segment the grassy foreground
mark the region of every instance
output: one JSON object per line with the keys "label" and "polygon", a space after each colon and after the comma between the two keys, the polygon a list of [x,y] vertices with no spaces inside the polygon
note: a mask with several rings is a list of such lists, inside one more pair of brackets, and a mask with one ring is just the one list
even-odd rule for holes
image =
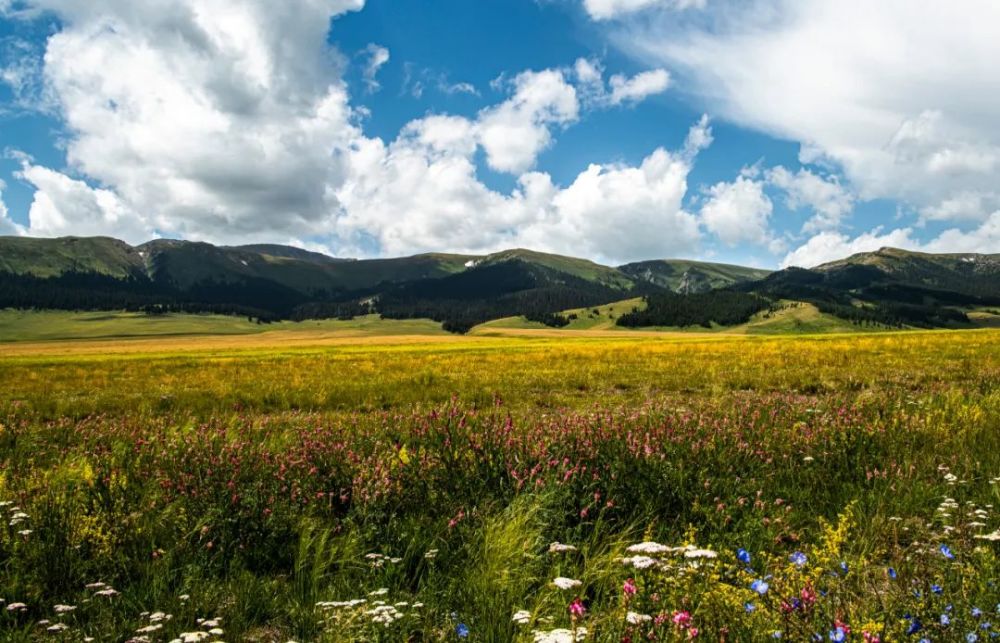
{"label": "grassy foreground", "polygon": [[788,338],[611,336],[394,339],[262,348],[182,339],[115,354],[88,352],[90,344],[60,344],[46,354],[6,353],[0,365],[0,639],[96,641],[550,641],[727,640],[986,641],[1000,631],[1000,549],[1000,331],[973,331]]}

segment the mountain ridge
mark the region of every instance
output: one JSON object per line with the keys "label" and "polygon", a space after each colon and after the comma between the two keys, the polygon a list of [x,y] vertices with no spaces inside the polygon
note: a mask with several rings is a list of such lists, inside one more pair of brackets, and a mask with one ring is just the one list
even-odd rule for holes
{"label": "mountain ridge", "polygon": [[968,313],[987,306],[1000,306],[1000,255],[961,253],[935,255],[892,248],[857,254],[810,269],[792,268],[777,271],[720,263],[678,259],[658,259],[608,266],[587,259],[517,248],[486,254],[427,253],[404,257],[373,259],[338,258],[290,246],[271,244],[216,246],[205,242],[159,239],[134,246],[110,237],[67,237],[52,239],[0,236],[0,307],[122,309],[154,312],[203,311],[243,314],[263,319],[345,318],[372,312],[395,318],[429,317],[460,333],[491,319],[519,316],[557,327],[569,323],[560,313],[635,298],[649,303],[647,312],[622,315],[621,325],[731,324],[756,311],[777,311],[784,301],[803,302],[853,323],[901,327],[960,327],[970,323]]}

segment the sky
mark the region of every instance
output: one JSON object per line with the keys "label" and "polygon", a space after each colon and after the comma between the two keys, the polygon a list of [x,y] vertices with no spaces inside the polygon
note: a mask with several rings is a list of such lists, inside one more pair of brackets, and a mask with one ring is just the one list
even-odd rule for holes
{"label": "sky", "polygon": [[585,257],[609,264],[656,258],[691,258],[767,267],[809,266],[886,246],[933,252],[1000,252],[1000,76],[993,67],[1000,56],[1000,3],[984,0],[560,0],[0,0],[0,235],[107,235],[138,243],[162,236],[223,244],[284,243],[344,257],[398,256],[426,252],[486,253],[515,246]]}

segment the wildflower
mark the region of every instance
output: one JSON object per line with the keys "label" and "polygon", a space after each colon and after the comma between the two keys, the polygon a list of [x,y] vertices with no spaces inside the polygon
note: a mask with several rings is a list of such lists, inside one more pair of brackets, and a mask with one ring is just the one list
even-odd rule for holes
{"label": "wildflower", "polygon": [[626,597],[634,596],[637,592],[637,586],[633,578],[628,578],[623,585],[623,592]]}
{"label": "wildflower", "polygon": [[691,623],[691,616],[689,612],[685,611],[675,611],[672,616],[671,621],[678,627],[683,629],[689,627]]}
{"label": "wildflower", "polygon": [[753,591],[762,596],[766,594],[769,589],[769,585],[766,581],[758,579],[751,583],[750,587]]}
{"label": "wildflower", "polygon": [[636,625],[643,623],[652,621],[652,616],[629,611],[626,615],[626,620],[629,624]]}
{"label": "wildflower", "polygon": [[942,626],[946,626],[950,625],[950,617],[946,614],[941,614],[940,617],[940,623]]}
{"label": "wildflower", "polygon": [[713,550],[693,548],[685,551],[684,554],[686,558],[707,558],[712,559],[717,558],[718,554]]}
{"label": "wildflower", "polygon": [[557,629],[546,632],[542,631],[537,631],[533,632],[533,639],[534,643],[574,643],[585,640],[587,636],[587,628],[575,628],[575,633],[567,629]]}
{"label": "wildflower", "polygon": [[740,548],[737,552],[737,559],[745,565],[750,565],[751,561],[751,556],[746,549]]}
{"label": "wildflower", "polygon": [[575,551],[578,549],[575,546],[561,543],[559,542],[554,542],[549,545],[548,552],[551,553],[559,553]]}
{"label": "wildflower", "polygon": [[519,610],[512,616],[512,621],[520,625],[526,625],[530,622],[531,618],[531,614],[526,610]]}
{"label": "wildflower", "polygon": [[839,565],[844,575],[847,575],[849,571],[849,567],[847,562],[843,561],[841,561]]}
{"label": "wildflower", "polygon": [[975,643],[977,642],[979,637],[974,633],[971,632],[966,635],[965,639],[967,643]]}
{"label": "wildflower", "polygon": [[582,582],[578,580],[565,577],[557,577],[551,583],[561,590],[566,590],[581,586]]}
{"label": "wildflower", "polygon": [[71,612],[77,609],[76,606],[58,604],[53,607],[54,612],[58,614],[62,614]]}
{"label": "wildflower", "polygon": [[755,611],[756,610],[756,606],[751,602],[747,602],[745,603],[744,604],[744,609],[746,613],[751,613]]}
{"label": "wildflower", "polygon": [[949,560],[954,559],[954,555],[950,549],[946,544],[941,544],[939,550],[942,555]]}
{"label": "wildflower", "polygon": [[911,617],[909,626],[906,631],[907,635],[912,635],[917,633],[921,631],[923,627],[919,619],[915,617]]}
{"label": "wildflower", "polygon": [[807,583],[800,592],[802,603],[806,607],[810,607],[817,601],[817,595],[814,588],[809,584]]}
{"label": "wildflower", "polygon": [[866,630],[862,632],[862,636],[865,643],[881,643],[881,640],[879,636]]}
{"label": "wildflower", "polygon": [[46,631],[50,633],[58,633],[69,629],[69,626],[64,623],[58,623],[48,627]]}
{"label": "wildflower", "polygon": [[569,607],[570,614],[575,618],[577,617],[581,617],[585,614],[587,610],[580,597],[576,597],[572,602]]}
{"label": "wildflower", "polygon": [[27,610],[27,605],[23,603],[19,602],[14,602],[7,605],[6,611],[11,612],[23,612]]}
{"label": "wildflower", "polygon": [[893,580],[897,579],[897,574],[896,570],[892,567],[889,567],[887,570],[888,577]]}
{"label": "wildflower", "polygon": [[804,566],[807,562],[807,558],[805,554],[799,551],[797,551],[790,556],[790,561],[794,563],[798,567]]}
{"label": "wildflower", "polygon": [[619,559],[623,564],[630,565],[636,569],[647,569],[657,565],[658,561],[647,556],[635,556]]}
{"label": "wildflower", "polygon": [[971,615],[976,618],[977,618],[981,617],[983,613],[982,610],[977,607],[973,607],[971,610]]}
{"label": "wildflower", "polygon": [[942,594],[943,590],[941,586],[936,584],[932,584],[931,589],[932,593],[937,594]]}
{"label": "wildflower", "polygon": [[841,627],[837,627],[829,632],[829,640],[837,643],[841,643],[846,640],[847,636],[847,632]]}
{"label": "wildflower", "polygon": [[456,627],[456,634],[458,637],[463,639],[468,637],[470,632],[469,628],[463,623],[459,623]]}
{"label": "wildflower", "polygon": [[657,554],[669,552],[671,548],[655,542],[649,541],[630,546],[626,550],[627,552],[632,553]]}
{"label": "wildflower", "polygon": [[431,549],[424,553],[424,559],[431,560],[435,559],[440,550],[436,549]]}

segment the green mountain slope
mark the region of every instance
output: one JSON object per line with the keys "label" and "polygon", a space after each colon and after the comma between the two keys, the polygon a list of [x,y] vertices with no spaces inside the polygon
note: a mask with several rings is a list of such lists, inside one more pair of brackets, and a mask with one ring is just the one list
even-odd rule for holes
{"label": "green mountain slope", "polygon": [[144,260],[138,250],[119,240],[105,237],[92,237],[88,238],[70,237],[51,239],[20,237],[0,237],[0,271],[15,274],[27,274],[39,277],[50,277],[69,272],[87,272],[121,278],[145,274]]}
{"label": "green mountain slope", "polygon": [[740,283],[759,280],[767,276],[772,271],[725,264],[673,259],[636,262],[620,266],[618,270],[636,281],[645,282],[679,293],[699,293]]}

